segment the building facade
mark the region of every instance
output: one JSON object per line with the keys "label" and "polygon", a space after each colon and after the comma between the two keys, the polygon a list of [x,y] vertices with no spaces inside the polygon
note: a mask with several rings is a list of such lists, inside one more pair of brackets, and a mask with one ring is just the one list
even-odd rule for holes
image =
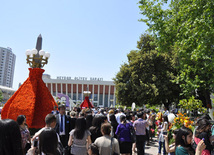
{"label": "building facade", "polygon": [[13,81],[15,65],[16,56],[13,53],[11,48],[6,48],[0,47],[0,85],[4,86],[9,87],[11,88],[13,85]]}
{"label": "building facade", "polygon": [[58,93],[64,94],[70,97],[72,101],[76,104],[78,104],[82,103],[84,99],[84,95],[83,92],[85,91],[89,91],[92,93],[89,97],[90,101],[92,102],[94,106],[105,107],[115,106],[116,99],[115,96],[115,90],[116,92],[115,84],[111,81],[105,81],[104,82],[102,78],[89,78],[89,79],[85,77],[76,77],[73,79],[70,77],[57,77],[57,79],[51,79],[50,75],[46,74],[43,75],[43,80],[48,88],[50,92],[53,96],[57,96]]}
{"label": "building facade", "polygon": [[16,90],[13,89],[8,87],[2,86],[0,84],[0,91],[2,92],[3,98],[2,102],[0,103],[0,107],[1,106],[6,103],[15,92]]}

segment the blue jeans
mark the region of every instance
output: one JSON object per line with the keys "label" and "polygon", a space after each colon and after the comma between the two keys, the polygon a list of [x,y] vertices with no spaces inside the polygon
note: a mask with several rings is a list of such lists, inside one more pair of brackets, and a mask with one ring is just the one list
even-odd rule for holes
{"label": "blue jeans", "polygon": [[164,142],[159,141],[158,153],[161,154],[162,144],[163,146],[163,154],[166,154],[165,144],[165,140]]}

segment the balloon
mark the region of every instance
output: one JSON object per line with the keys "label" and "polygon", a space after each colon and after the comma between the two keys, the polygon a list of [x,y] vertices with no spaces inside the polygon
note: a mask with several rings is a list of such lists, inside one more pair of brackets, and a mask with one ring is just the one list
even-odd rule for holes
{"label": "balloon", "polygon": [[168,120],[171,124],[172,123],[174,122],[174,118],[177,117],[172,113],[171,112],[168,116]]}

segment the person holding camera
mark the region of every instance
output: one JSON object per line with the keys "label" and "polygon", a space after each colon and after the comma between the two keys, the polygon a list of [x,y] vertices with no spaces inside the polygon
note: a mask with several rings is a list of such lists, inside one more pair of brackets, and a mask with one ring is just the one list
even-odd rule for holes
{"label": "person holding camera", "polygon": [[[32,138],[31,140],[33,144],[29,152],[35,152],[38,147],[38,143],[40,135],[44,130],[48,128],[50,129],[54,129],[56,125],[56,116],[53,114],[48,114],[45,118],[45,120],[46,126],[41,129],[37,132],[35,134]],[[56,133],[58,141],[58,145],[57,148],[60,153],[64,152],[63,151],[63,147],[60,140],[59,135]],[[34,153],[30,153],[30,155],[32,154]]]}
{"label": "person holding camera", "polygon": [[39,133],[39,137],[36,137],[33,142],[33,146],[27,153],[27,155],[59,155],[63,154],[58,150],[58,142],[59,144],[58,137],[56,131],[52,128],[44,128],[40,134]]}

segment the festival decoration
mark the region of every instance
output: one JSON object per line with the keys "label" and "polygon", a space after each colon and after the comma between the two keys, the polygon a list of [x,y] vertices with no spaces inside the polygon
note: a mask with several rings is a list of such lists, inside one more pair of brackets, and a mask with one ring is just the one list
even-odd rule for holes
{"label": "festival decoration", "polygon": [[81,103],[80,107],[82,108],[80,109],[89,108],[93,108],[94,107],[90,101],[89,100],[89,95],[92,93],[89,91],[85,91],[83,92],[85,96],[85,100]]}
{"label": "festival decoration", "polygon": [[174,122],[174,118],[177,117],[172,113],[171,112],[168,116],[168,120],[171,124],[172,123]]}
{"label": "festival decoration", "polygon": [[[3,107],[1,117],[3,119],[7,119],[7,118],[11,119],[16,120],[18,115],[25,115],[26,117],[26,122],[30,129],[31,128],[41,128],[45,126],[45,119],[46,115],[52,111],[54,106],[57,105],[55,101],[42,79],[42,75],[45,70],[41,69],[44,65],[43,59],[35,59],[36,55],[41,58],[41,57],[38,52],[33,54],[33,59],[30,60],[32,60],[33,68],[29,68],[30,74],[29,72],[29,76],[27,79],[14,94]],[[37,52],[41,50],[42,43],[42,39],[41,35],[40,35],[37,40],[37,47],[36,45]],[[47,60],[45,63],[47,64]],[[50,56],[49,53],[48,56]]]}

